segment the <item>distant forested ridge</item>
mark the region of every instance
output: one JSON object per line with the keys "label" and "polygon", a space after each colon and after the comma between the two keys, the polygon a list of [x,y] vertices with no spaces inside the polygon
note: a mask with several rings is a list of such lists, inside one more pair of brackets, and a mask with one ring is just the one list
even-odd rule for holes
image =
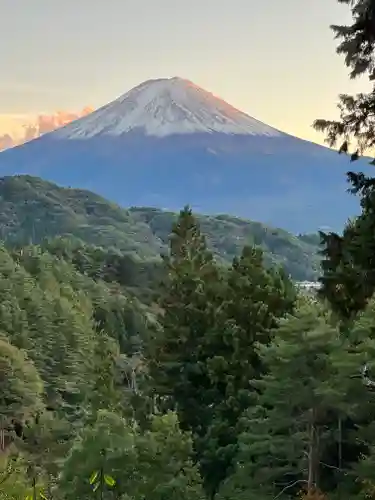
{"label": "distant forested ridge", "polygon": [[[59,236],[73,236],[87,243],[106,248],[113,247],[125,254],[130,254],[139,261],[160,261],[160,253],[166,253],[171,227],[178,214],[147,207],[124,209],[88,191],[62,188],[38,178],[27,176],[16,176],[0,178],[0,238],[12,244],[40,243],[44,239]],[[199,214],[198,218],[209,245],[218,259],[224,263],[230,263],[235,256],[239,256],[244,245],[253,244],[261,247],[267,264],[280,264],[294,280],[316,280],[319,273],[319,239],[317,235],[295,236],[281,229],[270,228],[258,222],[249,221],[228,215],[206,216]]]}

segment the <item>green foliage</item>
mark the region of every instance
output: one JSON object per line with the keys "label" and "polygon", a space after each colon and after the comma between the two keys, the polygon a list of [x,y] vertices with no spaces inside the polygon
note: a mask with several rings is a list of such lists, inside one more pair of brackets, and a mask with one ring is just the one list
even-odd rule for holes
{"label": "green foliage", "polygon": [[212,399],[211,395],[206,401],[202,401],[203,394],[196,394],[197,385],[209,387],[209,379],[207,369],[204,365],[207,355],[204,339],[205,334],[216,326],[217,301],[215,296],[221,291],[219,272],[212,255],[207,249],[205,241],[190,210],[184,209],[172,231],[170,256],[165,259],[168,276],[159,299],[160,312],[159,321],[162,327],[162,334],[157,337],[152,345],[151,374],[156,385],[157,394],[163,398],[171,398],[172,407],[174,407],[174,401],[178,399],[178,410],[181,424],[188,429],[201,423],[194,424],[201,420],[200,411],[207,412]]}
{"label": "green foliage", "polygon": [[[372,83],[372,91],[368,93],[360,93],[355,96],[343,94],[339,96],[340,120],[335,121],[320,119],[315,121],[314,125],[317,130],[326,131],[327,141],[333,147],[339,140],[343,141],[340,147],[340,153],[347,153],[351,142],[355,142],[355,149],[351,156],[352,161],[358,160],[359,154],[374,147],[374,117],[373,108],[375,96],[375,89]],[[374,79],[375,74],[374,39],[373,35],[375,18],[374,0],[337,0],[341,3],[346,3],[351,7],[352,25],[335,25],[331,26],[336,38],[341,41],[337,48],[337,53],[345,55],[345,64],[351,70],[349,76],[353,79],[361,75],[366,76],[371,83]]]}
{"label": "green foliage", "polygon": [[0,340],[0,411],[1,419],[0,426],[3,431],[7,431],[7,435],[2,438],[11,441],[14,428],[16,424],[21,425],[33,418],[43,407],[42,397],[43,389],[43,385],[35,366],[28,360],[23,352],[16,347],[12,345],[4,338]]}
{"label": "green foliage", "polygon": [[89,483],[92,487],[93,492],[99,491],[102,499],[104,496],[104,489],[110,488],[109,489],[113,488],[117,484],[114,478],[108,474],[104,474],[103,467],[101,469],[93,472],[90,477]]}
{"label": "green foliage", "polygon": [[[362,214],[347,224],[342,236],[323,233],[323,285],[320,296],[298,294],[287,275],[295,279],[315,279],[317,268],[317,235],[294,235],[229,216],[194,216],[188,206],[177,215],[150,208],[122,209],[88,192],[64,189],[28,176],[0,179],[0,232],[7,245],[0,245],[0,500],[32,499],[205,500],[293,500],[346,500],[375,498],[375,244],[375,180],[360,174],[348,173],[354,192],[361,196]],[[340,96],[341,119],[336,122],[317,121],[316,127],[326,130],[329,143],[344,140],[339,152],[348,153],[351,139],[359,142],[350,159],[354,162],[365,148],[374,145],[374,92],[353,97]],[[353,25],[334,29],[353,76],[366,73],[374,79],[374,0],[338,0],[352,9]]]}
{"label": "green foliage", "polygon": [[[41,179],[28,176],[15,176],[0,179],[0,238],[11,244],[27,245],[31,242],[39,244],[46,239],[53,239],[60,236],[77,238],[84,242],[105,249],[116,269],[132,288],[142,288],[142,294],[150,295],[147,286],[158,274],[160,267],[160,253],[168,252],[168,243],[171,226],[175,221],[178,214],[150,208],[133,208],[125,210],[88,191],[60,188]],[[259,223],[225,215],[219,216],[200,216],[199,220],[208,242],[209,247],[217,258],[228,265],[235,256],[240,256],[243,246],[253,243],[262,247],[267,265],[279,264],[296,280],[315,280],[319,272],[318,242],[307,241],[279,229],[270,228]],[[97,248],[89,257],[87,262],[75,252],[76,262],[93,272],[97,270],[96,266],[91,268],[92,259],[102,252]]]}
{"label": "green foliage", "polygon": [[[281,266],[287,275],[291,275],[294,280],[314,280],[318,277],[320,260],[318,253],[320,243],[318,236],[308,238],[301,236],[294,236],[284,230],[268,227],[260,223],[227,215],[209,216],[197,215],[196,218],[200,225],[202,231],[206,236],[208,248],[212,251],[216,259],[222,263],[231,263],[234,257],[239,257],[244,246],[249,245],[259,246],[263,252],[266,266]],[[169,241],[170,228],[176,220],[178,214],[147,208],[134,208],[129,211],[145,223],[149,225],[154,233],[163,242],[163,252],[167,251],[166,245]]]}
{"label": "green foliage", "polygon": [[[353,498],[359,492],[355,462],[359,460],[365,450],[364,445],[374,439],[372,424],[364,420],[365,415],[373,412],[374,398],[360,374],[366,360],[371,359],[371,369],[375,353],[373,339],[368,337],[368,330],[361,319],[353,328],[352,339],[356,339],[355,344],[341,337],[337,329],[332,324],[324,309],[310,304],[304,306],[292,316],[282,320],[273,341],[268,345],[259,345],[259,355],[269,371],[262,379],[254,382],[259,391],[256,404],[244,413],[235,473],[223,484],[217,500],[243,499],[251,497],[265,499],[278,497],[284,499],[295,498],[301,488],[309,494],[318,489],[328,493],[328,497],[346,499]],[[357,447],[362,442],[362,448]]]}
{"label": "green foliage", "polygon": [[21,498],[25,498],[29,492],[30,486],[26,473],[25,461],[14,453],[9,455],[4,455],[0,457],[0,500],[17,500]]}
{"label": "green foliage", "polygon": [[25,481],[24,490],[34,481],[52,488],[56,482],[60,469],[59,463],[71,448],[71,441],[84,424],[92,420],[92,416],[100,408],[121,408],[125,404],[124,377],[120,364],[121,357],[127,355],[132,356],[134,349],[142,344],[147,322],[145,308],[118,284],[115,294],[111,284],[79,272],[69,261],[57,256],[38,246],[29,246],[11,252],[0,246],[0,327],[3,333],[0,339],[0,375],[1,395],[0,400],[1,430],[6,451],[15,448],[23,458]]}
{"label": "green foliage", "polygon": [[200,226],[189,209],[185,207],[172,231],[169,257],[165,259],[169,278],[161,295],[160,306],[162,311],[159,320],[164,332],[156,340],[151,363],[151,372],[157,394],[177,410],[182,427],[192,432],[196,453],[209,495],[213,495],[230,468],[237,444],[237,424],[242,411],[250,404],[253,391],[248,381],[260,375],[263,369],[254,348],[256,342],[267,343],[270,339],[270,331],[277,318],[292,310],[295,299],[295,294],[292,284],[279,272],[264,268],[262,252],[258,249],[245,247],[240,258],[235,258],[231,268],[223,274],[215,262],[200,231]]}
{"label": "green foliage", "polygon": [[135,500],[147,498],[162,499],[167,498],[197,500],[203,499],[198,472],[190,461],[191,444],[188,436],[180,431],[176,417],[172,414],[153,418],[150,430],[144,432],[118,415],[108,412],[101,411],[92,427],[86,428],[79,436],[63,466],[58,491],[66,499],[79,497],[81,499],[90,498],[93,486],[96,492],[101,486],[101,480],[106,487],[102,498],[130,498]]}
{"label": "green foliage", "polygon": [[[375,289],[374,264],[374,236],[375,179],[360,172],[349,171],[347,175],[351,186],[350,191],[360,197],[362,212],[360,216],[348,221],[341,236],[335,233],[321,234],[323,249],[323,271],[321,295],[329,301],[333,309],[344,322],[350,321],[364,308]],[[314,124],[316,129],[325,132],[327,141],[330,146],[339,145],[339,154],[347,154],[351,150],[350,161],[354,162],[367,152],[372,153],[375,142],[374,123],[375,88],[373,82],[375,73],[374,40],[375,5],[373,0],[338,0],[350,6],[353,23],[347,26],[332,26],[335,36],[341,41],[336,52],[345,55],[345,63],[351,70],[350,77],[354,78],[360,75],[367,76],[373,88],[369,93],[361,93],[354,96],[340,95],[339,100],[340,120],[316,120]],[[374,165],[375,160],[369,162]]]}
{"label": "green foliage", "polygon": [[374,303],[371,299],[362,313],[339,329],[332,314],[313,296],[300,296],[281,268],[266,266],[261,248],[246,245],[228,268],[216,261],[197,220],[188,207],[183,210],[171,231],[170,250],[158,275],[162,278],[157,306],[148,307],[133,295],[128,278],[132,264],[119,253],[63,238],[12,249],[0,248],[0,349],[1,413],[7,439],[0,471],[0,499],[33,497],[64,500],[92,498],[145,499],[228,500],[252,497],[290,499],[302,490],[310,499],[319,489],[344,500],[369,493],[375,480],[371,472],[375,434],[372,416],[375,410],[372,376],[375,372]]}

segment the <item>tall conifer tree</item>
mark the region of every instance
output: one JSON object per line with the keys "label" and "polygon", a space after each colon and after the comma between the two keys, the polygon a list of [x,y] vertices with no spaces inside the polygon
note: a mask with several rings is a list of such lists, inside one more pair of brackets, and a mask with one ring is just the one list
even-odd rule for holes
{"label": "tall conifer tree", "polygon": [[[348,222],[341,237],[335,233],[321,234],[323,246],[323,271],[321,295],[329,300],[333,308],[343,320],[351,320],[357,313],[365,308],[367,302],[375,290],[375,242],[374,238],[375,220],[375,178],[359,172],[349,171],[348,180],[351,185],[350,191],[360,197],[362,212],[360,216]],[[313,125],[317,130],[325,132],[327,141],[330,146],[339,146],[339,153],[350,154],[351,163],[357,161],[364,152],[372,154],[375,143],[375,87],[373,83],[375,76],[375,0],[337,0],[351,8],[352,24],[343,26],[336,25],[330,26],[340,42],[336,51],[345,56],[345,64],[350,70],[350,77],[353,79],[359,76],[367,77],[372,87],[370,92],[357,94],[356,96],[340,95],[338,108],[340,112],[339,120],[317,119]],[[375,159],[370,163],[375,164]]]}

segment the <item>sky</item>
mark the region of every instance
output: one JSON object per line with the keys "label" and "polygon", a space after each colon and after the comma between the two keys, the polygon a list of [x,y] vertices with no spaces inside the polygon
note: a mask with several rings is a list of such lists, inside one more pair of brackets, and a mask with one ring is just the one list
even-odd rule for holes
{"label": "sky", "polygon": [[261,121],[292,134],[318,142],[323,142],[323,137],[311,128],[314,118],[329,118],[337,116],[336,105],[338,93],[354,93],[366,89],[362,80],[350,81],[342,56],[335,53],[336,42],[328,25],[350,22],[349,8],[333,0],[150,0],[0,0],[0,36],[2,48],[0,52],[0,134],[17,134],[22,123],[33,127],[42,114],[56,124],[56,116],[77,117],[110,101],[147,79],[179,76],[190,80]]}

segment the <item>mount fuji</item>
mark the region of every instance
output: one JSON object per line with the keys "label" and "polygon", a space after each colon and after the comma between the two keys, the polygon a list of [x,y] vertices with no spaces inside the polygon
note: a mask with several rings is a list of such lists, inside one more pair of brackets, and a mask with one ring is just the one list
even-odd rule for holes
{"label": "mount fuji", "polygon": [[[348,159],[329,149],[284,133],[261,122],[238,110],[189,81],[175,77],[168,79],[161,79],[146,81],[115,100],[90,114],[28,143],[0,153],[0,176],[26,174],[40,177],[64,186],[91,190],[123,206],[148,206],[176,210],[188,203],[196,211],[208,214],[228,213],[257,220],[295,232],[309,232],[325,226],[339,231],[347,219],[358,212],[359,207],[357,199],[347,193],[346,171],[350,169]],[[367,165],[359,161],[361,170],[367,171]]]}

